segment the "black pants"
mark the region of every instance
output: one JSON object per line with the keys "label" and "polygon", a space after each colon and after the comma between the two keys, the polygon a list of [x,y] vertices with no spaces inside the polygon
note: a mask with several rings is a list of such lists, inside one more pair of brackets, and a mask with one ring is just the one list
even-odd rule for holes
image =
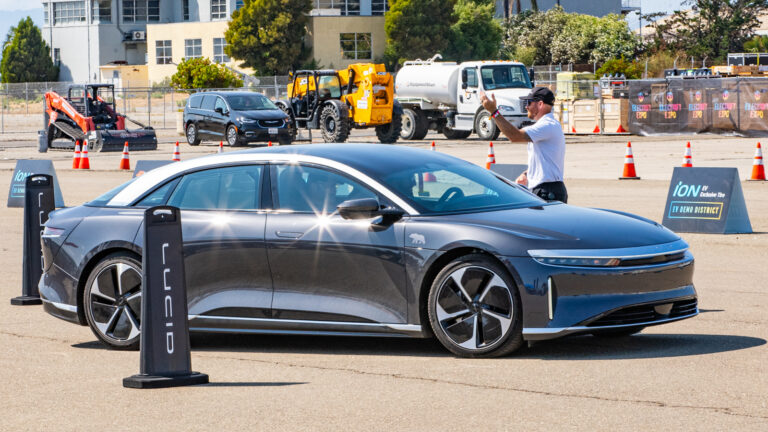
{"label": "black pants", "polygon": [[568,194],[565,185],[561,180],[557,182],[551,182],[541,183],[532,189],[532,193],[547,201],[560,201],[564,203],[567,203]]}

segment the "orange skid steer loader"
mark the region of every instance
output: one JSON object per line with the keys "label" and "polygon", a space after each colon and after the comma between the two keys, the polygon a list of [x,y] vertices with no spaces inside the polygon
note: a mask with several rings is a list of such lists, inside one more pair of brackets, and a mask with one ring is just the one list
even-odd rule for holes
{"label": "orange skid steer loader", "polygon": [[[68,88],[66,98],[52,91],[45,93],[44,131],[47,148],[73,149],[77,140],[88,144],[89,151],[123,151],[124,142],[128,142],[131,151],[138,150],[155,150],[157,146],[156,132],[150,126],[146,126],[117,112],[115,107],[114,88],[113,84],[87,84],[83,85],[73,85]],[[138,125],[141,129],[127,130],[125,126],[126,119]]]}

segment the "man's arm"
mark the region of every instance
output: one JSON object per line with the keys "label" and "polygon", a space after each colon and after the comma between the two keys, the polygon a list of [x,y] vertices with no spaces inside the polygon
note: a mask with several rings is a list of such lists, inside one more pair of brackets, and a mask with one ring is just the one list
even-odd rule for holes
{"label": "man's arm", "polygon": [[[525,132],[517,128],[507,121],[500,113],[493,118],[501,133],[505,135],[511,142],[527,142],[531,140]],[[484,108],[492,115],[497,112],[497,104],[493,93],[489,99],[485,93],[481,93],[481,102]]]}

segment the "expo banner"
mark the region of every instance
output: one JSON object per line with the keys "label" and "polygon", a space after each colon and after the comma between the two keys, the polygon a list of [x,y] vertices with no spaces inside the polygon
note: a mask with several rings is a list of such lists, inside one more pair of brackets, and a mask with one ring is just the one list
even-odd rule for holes
{"label": "expo banner", "polygon": [[630,110],[628,122],[630,133],[641,135],[698,133],[713,133],[727,135],[754,136],[768,136],[768,78],[670,78],[663,80],[639,80],[629,81],[629,94]]}

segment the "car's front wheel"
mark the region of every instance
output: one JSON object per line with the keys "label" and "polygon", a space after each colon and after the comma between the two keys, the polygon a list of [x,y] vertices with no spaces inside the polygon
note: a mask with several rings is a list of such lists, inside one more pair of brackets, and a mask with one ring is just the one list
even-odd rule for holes
{"label": "car's front wheel", "polygon": [[226,130],[226,138],[229,146],[236,147],[234,146],[239,146],[244,145],[238,136],[237,128],[233,125],[229,125]]}
{"label": "car's front wheel", "polygon": [[458,258],[451,262],[437,275],[430,289],[428,300],[428,315],[433,332],[441,343],[450,351],[459,356],[466,357],[496,357],[508,354],[519,348],[523,344],[521,307],[517,287],[510,275],[502,266],[487,256],[480,254],[473,254]]}
{"label": "car's front wheel", "polygon": [[85,316],[90,328],[100,341],[109,347],[115,349],[138,349],[140,340],[142,279],[141,264],[136,257],[125,253],[116,253],[108,256],[101,260],[90,273],[83,292],[83,301]]}

